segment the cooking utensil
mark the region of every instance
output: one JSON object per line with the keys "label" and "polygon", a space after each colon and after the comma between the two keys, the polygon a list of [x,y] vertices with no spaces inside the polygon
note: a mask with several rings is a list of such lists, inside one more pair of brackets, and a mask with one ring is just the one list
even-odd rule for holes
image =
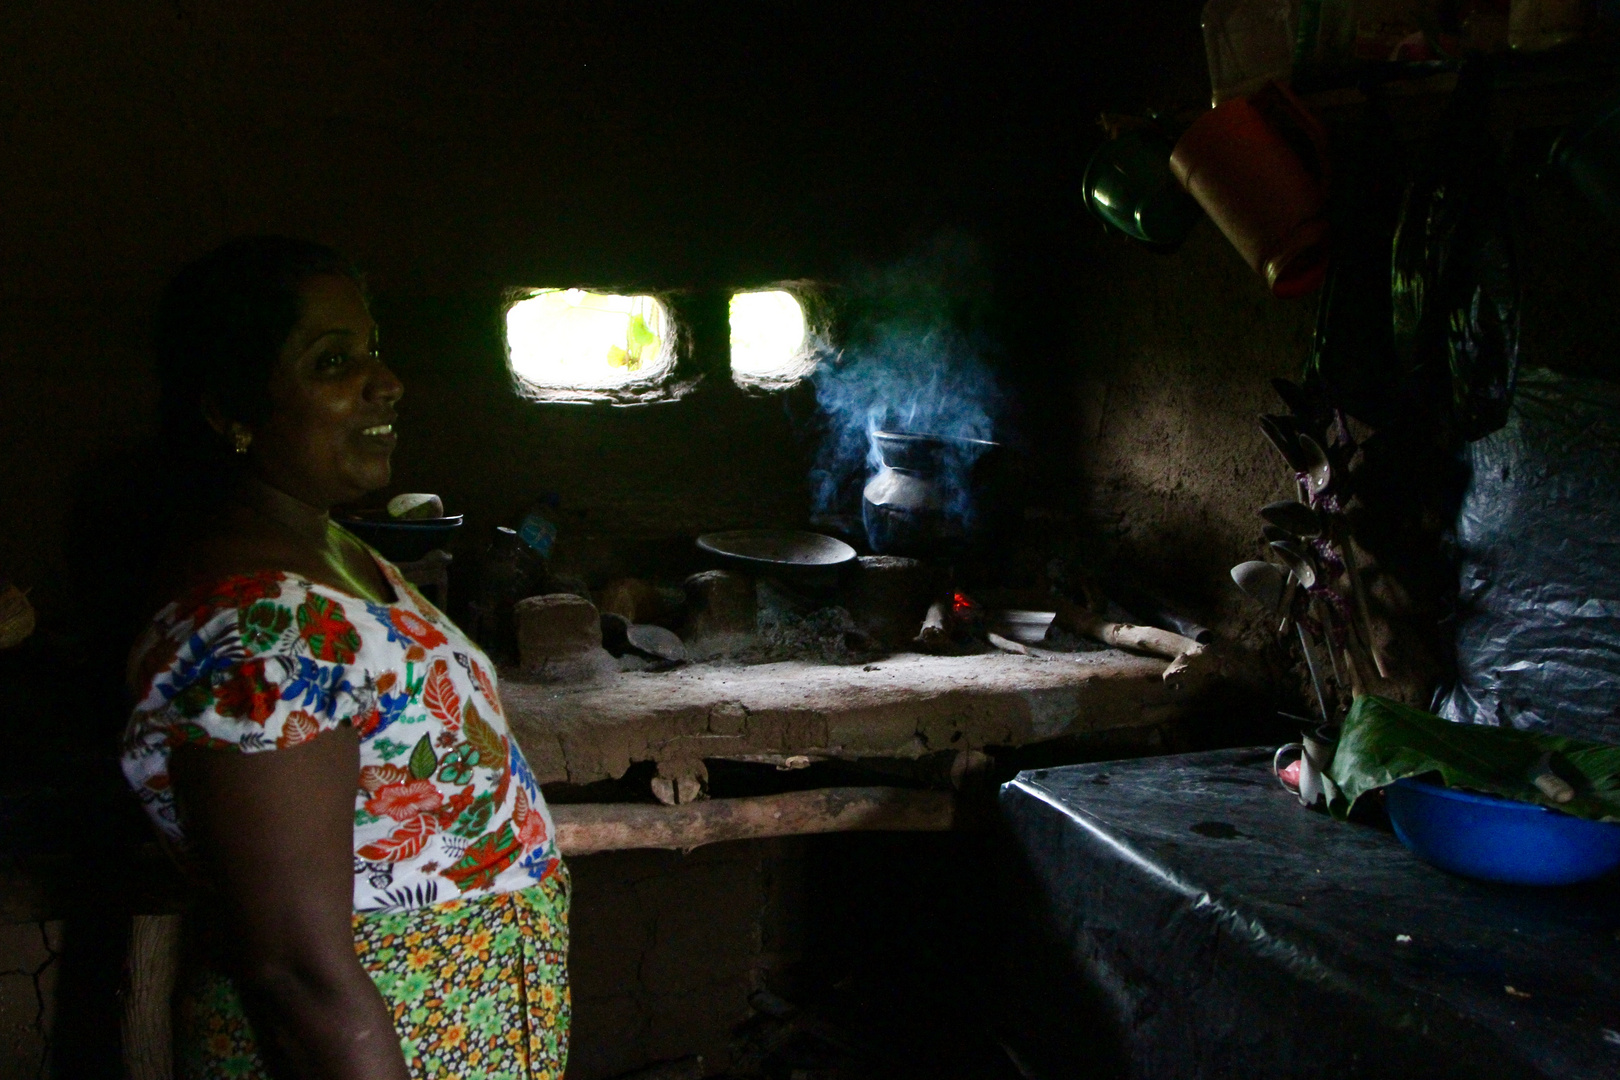
{"label": "cooking utensil", "polygon": [[862,516],[869,545],[879,554],[927,556],[958,551],[969,544],[969,511],[981,494],[980,470],[1000,444],[985,440],[883,430],[871,432],[871,444],[880,464],[863,489]]}
{"label": "cooking utensil", "polygon": [[1038,645],[1045,641],[1049,628],[1055,617],[1055,612],[1005,609],[991,612],[987,621],[989,629],[998,635],[1024,645]]}
{"label": "cooking utensil", "polygon": [[[1326,796],[1330,802],[1339,794],[1328,773],[1336,753],[1340,730],[1336,725],[1320,724],[1303,733],[1301,742],[1286,744],[1275,752],[1273,760],[1273,771],[1285,788],[1298,796],[1302,805],[1313,808]],[[1284,755],[1294,751],[1299,751],[1296,785],[1290,786],[1283,774],[1285,770],[1280,764]]]}
{"label": "cooking utensil", "polygon": [[1262,431],[1278,451],[1292,472],[1298,473],[1304,471],[1305,459],[1298,445],[1299,432],[1297,423],[1292,416],[1275,414],[1263,414],[1258,418]]}
{"label": "cooking utensil", "polygon": [[1298,436],[1297,443],[1304,466],[1296,471],[1304,473],[1309,497],[1312,502],[1331,485],[1333,478],[1333,471],[1326,452],[1316,440],[1308,435],[1302,433]]}
{"label": "cooking utensil", "polygon": [[393,562],[410,562],[421,558],[430,551],[445,546],[463,522],[463,515],[407,520],[393,520],[384,511],[362,512],[347,518],[339,519],[338,523],[375,549],[385,558]]}
{"label": "cooking utensil", "polygon": [[1286,531],[1292,537],[1309,538],[1321,535],[1323,528],[1321,517],[1311,508],[1296,500],[1282,500],[1264,505],[1259,511],[1260,516],[1271,524]]}
{"label": "cooking utensil", "polygon": [[[1289,566],[1292,578],[1308,590],[1316,583],[1316,572],[1313,563],[1296,544],[1284,541],[1274,542],[1270,545]],[[1302,625],[1296,620],[1294,626],[1308,668],[1321,716],[1325,722],[1331,719],[1325,703],[1325,694],[1318,663],[1312,644]],[[1270,587],[1265,584],[1265,572],[1255,569],[1245,569],[1257,566],[1271,566],[1266,563],[1246,563],[1232,569],[1234,580],[1252,596],[1257,595],[1244,586],[1247,580],[1264,595],[1269,595]],[[1281,599],[1282,585],[1278,584],[1278,603]],[[1272,568],[1280,579],[1282,571]]]}
{"label": "cooking utensil", "polygon": [[1170,160],[1172,170],[1255,272],[1261,274],[1276,297],[1297,297],[1317,288],[1325,278],[1329,230],[1324,214],[1327,192],[1327,136],[1319,123],[1291,92],[1274,82],[1251,96],[1223,102],[1194,121],[1177,143]]}
{"label": "cooking utensil", "polygon": [[[1385,678],[1389,677],[1388,665],[1373,645],[1371,623],[1358,564],[1345,520],[1340,513],[1319,514],[1322,528],[1344,560],[1354,618],[1348,627],[1357,651]],[[1307,496],[1312,503],[1334,483],[1334,474],[1329,457],[1323,447],[1308,435],[1300,434],[1298,444],[1306,467],[1299,471],[1304,475]]]}
{"label": "cooking utensil", "polygon": [[755,530],[737,530],[704,534],[695,541],[701,550],[759,573],[824,570],[842,565],[856,559],[855,549],[835,538],[803,531],[759,529]]}
{"label": "cooking utensil", "polygon": [[630,624],[626,630],[626,638],[630,649],[650,658],[676,664],[687,659],[687,651],[680,637],[666,628],[651,624]]}
{"label": "cooking utensil", "polygon": [[1286,530],[1270,523],[1262,525],[1262,537],[1267,543],[1299,539],[1298,537]]}
{"label": "cooking utensil", "polygon": [[1093,154],[1085,172],[1082,189],[1087,206],[1103,222],[1132,239],[1161,252],[1170,252],[1180,245],[1203,212],[1195,200],[1179,185],[1169,166],[1172,144],[1154,128],[1142,128],[1125,132],[1100,146]]}
{"label": "cooking utensil", "polygon": [[[1323,579],[1315,554],[1303,545],[1294,541],[1279,541],[1270,543],[1271,548],[1278,553],[1302,587],[1309,592]],[[1332,639],[1332,628],[1334,624],[1333,610],[1326,602],[1320,603],[1312,596],[1308,602],[1313,610],[1319,611],[1325,630],[1323,640],[1335,682],[1343,689],[1355,682],[1347,677],[1348,671],[1341,667],[1338,655]]]}
{"label": "cooking utensil", "polygon": [[1274,541],[1268,546],[1277,553],[1304,588],[1308,590],[1314,588],[1317,582],[1317,573],[1314,561],[1303,547],[1295,541]]}
{"label": "cooking utensil", "polygon": [[1319,414],[1315,404],[1300,385],[1290,380],[1274,376],[1269,383],[1279,398],[1296,418],[1310,419]]}
{"label": "cooking utensil", "polygon": [[1230,575],[1240,590],[1258,604],[1270,615],[1275,615],[1280,608],[1285,588],[1285,573],[1273,564],[1259,560],[1250,560],[1231,567]]}

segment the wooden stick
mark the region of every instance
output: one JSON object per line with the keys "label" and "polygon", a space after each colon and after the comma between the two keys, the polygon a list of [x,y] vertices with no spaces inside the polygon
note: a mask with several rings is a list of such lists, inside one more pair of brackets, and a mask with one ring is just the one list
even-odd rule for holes
{"label": "wooden stick", "polygon": [[671,806],[639,804],[564,804],[551,806],[559,849],[564,856],[640,848],[687,849],[729,840],[848,831],[949,831],[956,822],[955,800],[951,793],[883,787],[845,787],[746,798],[716,799]]}
{"label": "wooden stick", "polygon": [[947,644],[950,638],[949,621],[949,605],[944,601],[937,601],[930,605],[923,624],[917,637],[919,643],[928,648],[940,648]]}
{"label": "wooden stick", "polygon": [[1009,653],[1028,656],[1032,654],[1030,650],[1022,644],[992,632],[987,634],[988,643],[996,648]]}
{"label": "wooden stick", "polygon": [[123,997],[122,1032],[126,1071],[131,1080],[173,1080],[170,1006],[179,960],[181,915],[136,915],[134,919],[126,963],[126,985]]}
{"label": "wooden stick", "polygon": [[1175,633],[1157,628],[1109,621],[1091,611],[1059,597],[1056,601],[1058,621],[1071,630],[1119,648],[1130,649],[1170,658],[1178,657],[1192,650],[1203,650],[1199,643]]}

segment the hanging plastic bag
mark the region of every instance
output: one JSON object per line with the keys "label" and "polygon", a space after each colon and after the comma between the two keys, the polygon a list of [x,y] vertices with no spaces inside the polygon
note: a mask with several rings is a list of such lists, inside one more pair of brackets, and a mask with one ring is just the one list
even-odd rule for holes
{"label": "hanging plastic bag", "polygon": [[1542,369],[1526,369],[1506,427],[1467,447],[1472,474],[1458,521],[1461,574],[1456,652],[1457,682],[1437,711],[1449,720],[1494,724],[1620,744],[1620,482],[1613,465],[1620,457],[1620,385],[1605,380],[1567,378]]}
{"label": "hanging plastic bag", "polygon": [[1481,437],[1505,423],[1518,367],[1520,315],[1519,273],[1512,240],[1507,187],[1500,148],[1489,131],[1491,72],[1486,61],[1464,66],[1451,101],[1407,188],[1395,237],[1392,262],[1393,332],[1401,367],[1440,395],[1434,410],[1463,442]]}

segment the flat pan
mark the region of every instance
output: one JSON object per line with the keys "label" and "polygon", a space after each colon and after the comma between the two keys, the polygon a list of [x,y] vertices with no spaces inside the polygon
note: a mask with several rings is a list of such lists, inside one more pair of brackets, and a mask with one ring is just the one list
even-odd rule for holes
{"label": "flat pan", "polygon": [[762,529],[758,530],[738,530],[706,534],[697,538],[697,546],[707,552],[760,571],[811,570],[838,566],[853,560],[857,553],[852,547],[834,538],[810,532]]}

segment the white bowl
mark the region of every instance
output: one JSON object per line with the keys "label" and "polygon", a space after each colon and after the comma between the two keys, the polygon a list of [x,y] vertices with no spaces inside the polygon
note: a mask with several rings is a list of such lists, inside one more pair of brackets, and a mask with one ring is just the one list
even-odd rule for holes
{"label": "white bowl", "polygon": [[1038,645],[1045,641],[1050,626],[1055,617],[1055,612],[1007,609],[992,612],[989,621],[991,631],[1021,644]]}

